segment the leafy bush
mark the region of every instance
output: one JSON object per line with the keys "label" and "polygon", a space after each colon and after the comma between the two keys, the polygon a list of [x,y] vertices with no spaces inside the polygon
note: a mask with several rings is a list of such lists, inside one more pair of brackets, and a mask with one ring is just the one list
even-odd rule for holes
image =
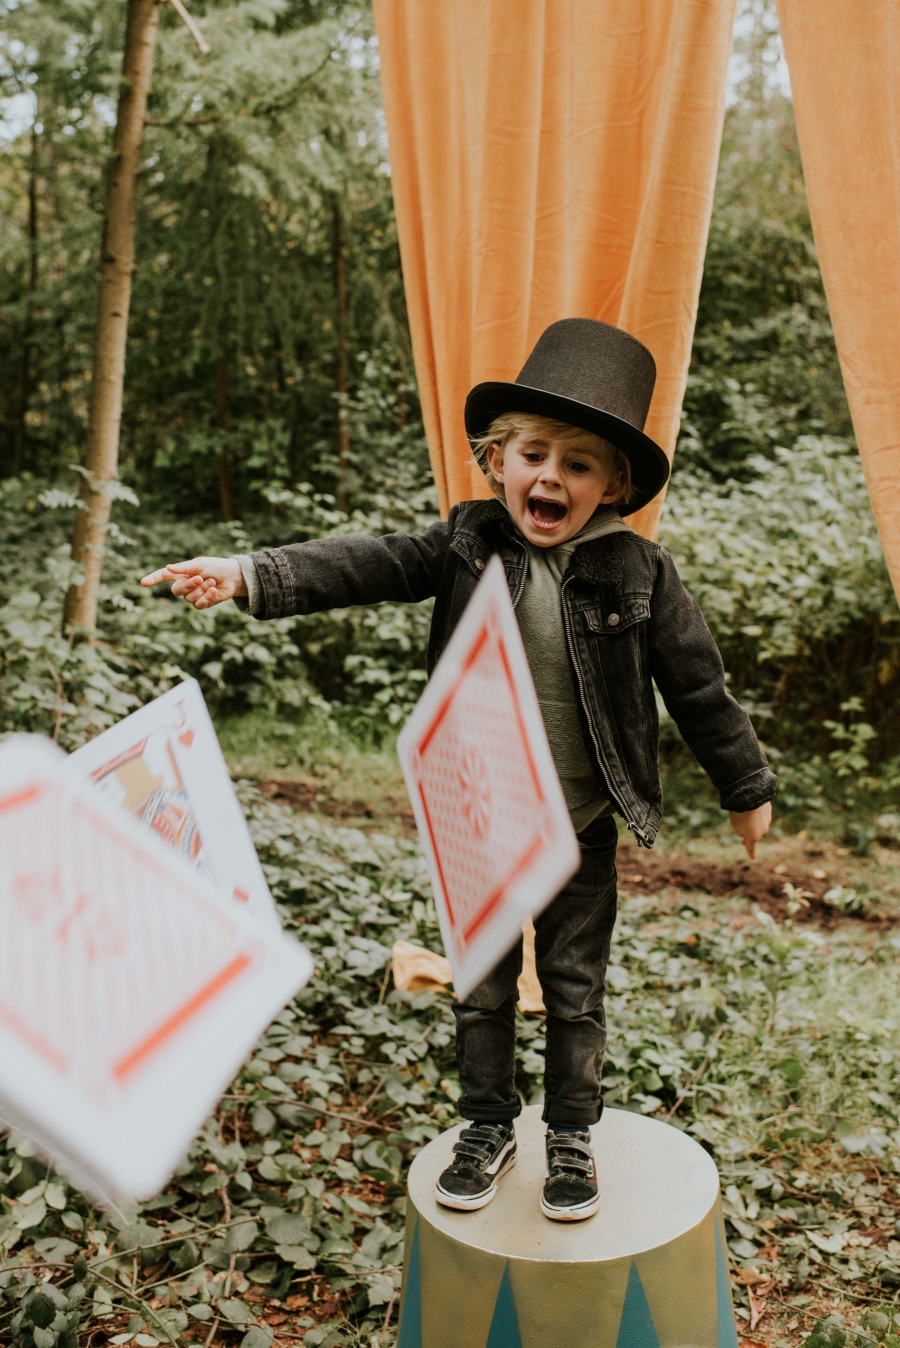
{"label": "leafy bush", "polygon": [[[900,615],[883,558],[859,457],[844,440],[803,436],[793,446],[749,459],[753,477],[719,483],[699,468],[676,469],[663,517],[661,540],[673,554],[683,579],[698,601],[720,647],[735,695],[748,707],[775,757],[787,755],[788,779],[802,760],[850,787],[891,790],[896,779],[900,741],[897,689],[900,681]],[[817,787],[820,792],[822,773],[813,772]]]}
{"label": "leafy bush", "polygon": [[[101,638],[92,646],[62,638],[62,604],[72,571],[68,556],[68,498],[60,488],[41,490],[42,484],[27,477],[0,483],[0,521],[9,544],[10,563],[0,581],[0,731],[41,731],[72,749],[186,676],[198,677],[213,710],[227,713],[262,704],[292,719],[338,716],[363,738],[379,740],[403,720],[421,692],[430,607],[386,605],[260,623],[241,614],[230,603],[200,614],[166,593],[151,594],[139,588],[138,577],[163,559],[208,552],[227,554],[253,546],[240,525],[198,527],[133,513],[133,539],[115,528],[113,550],[107,554],[101,597]],[[419,518],[408,504],[386,499],[367,516],[339,513],[326,500],[312,501],[319,527],[307,531],[282,520],[281,529],[288,537],[326,530],[395,527],[405,515],[414,528]],[[299,493],[284,493],[294,500],[307,500]]]}
{"label": "leafy bush", "polygon": [[[719,483],[699,469],[681,466],[668,496],[661,537],[700,604],[723,654],[734,693],[746,704],[783,772],[787,803],[816,803],[829,782],[839,795],[893,791],[900,773],[900,717],[897,694],[900,671],[900,616],[886,571],[858,457],[843,440],[803,437],[793,446],[751,459],[752,479]],[[136,577],[163,559],[192,552],[248,550],[253,544],[241,525],[188,526],[128,508],[107,561],[101,607],[103,636],[95,646],[73,645],[61,638],[61,601],[69,578],[66,498],[25,477],[6,481],[0,492],[0,513],[15,557],[0,582],[0,720],[4,729],[40,729],[73,746],[188,674],[198,677],[213,708],[225,714],[260,704],[289,719],[328,717],[373,742],[393,733],[421,692],[431,605],[382,605],[258,623],[226,604],[200,615],[162,590],[152,596],[139,588]],[[434,509],[429,492],[372,493],[367,510],[339,511],[332,497],[303,484],[269,490],[274,517],[253,522],[263,541],[426,526]]]}
{"label": "leafy bush", "polygon": [[[416,842],[398,835],[338,828],[270,803],[245,784],[239,790],[283,923],[309,944],[316,959],[316,976],[264,1034],[163,1193],[138,1207],[98,1209],[63,1176],[48,1171],[28,1139],[14,1132],[0,1138],[0,1339],[22,1348],[76,1348],[72,1335],[149,1345],[207,1338],[214,1321],[245,1348],[267,1348],[270,1318],[299,1342],[387,1348],[394,1340],[403,1241],[404,1171],[417,1150],[454,1121],[459,1088],[450,996],[389,990],[390,946],[399,939],[441,948],[424,860]],[[889,932],[839,929],[825,940],[812,930],[780,928],[763,912],[751,918],[742,900],[686,902],[676,913],[668,900],[643,895],[624,904],[609,972],[610,1044],[603,1075],[609,1104],[673,1121],[714,1153],[723,1179],[726,1230],[734,1263],[758,1267],[775,1241],[780,1249],[771,1274],[784,1297],[826,1276],[863,1289],[866,1299],[900,1285],[899,1247],[871,1240],[872,1219],[888,1229],[896,1217],[890,1166],[900,1169],[896,952]],[[528,1101],[542,1089],[544,1020],[518,1016],[517,1086]],[[734,1286],[739,1308],[747,1307],[746,1286]]]}

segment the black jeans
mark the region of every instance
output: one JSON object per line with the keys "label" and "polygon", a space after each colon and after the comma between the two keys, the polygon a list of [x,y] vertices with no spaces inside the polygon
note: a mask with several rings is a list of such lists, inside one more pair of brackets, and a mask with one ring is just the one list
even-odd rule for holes
{"label": "black jeans", "polygon": [[[542,1119],[551,1126],[587,1126],[598,1121],[602,1111],[601,1072],[607,1037],[604,1007],[605,979],[616,912],[616,825],[613,816],[602,816],[579,835],[582,857],[580,870],[535,920],[536,965],[546,1008],[545,1102]],[[522,939],[462,1004],[454,1003],[457,1026],[457,1055],[463,1093],[457,1107],[463,1118],[478,1122],[509,1122],[519,1115],[523,1105],[515,1089],[515,1011],[518,998],[517,981],[522,968]]]}

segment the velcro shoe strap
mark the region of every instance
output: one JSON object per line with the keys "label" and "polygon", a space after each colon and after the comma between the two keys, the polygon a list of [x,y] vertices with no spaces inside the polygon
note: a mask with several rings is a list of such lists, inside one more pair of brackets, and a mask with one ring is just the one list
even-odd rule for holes
{"label": "velcro shoe strap", "polygon": [[565,1156],[553,1155],[550,1162],[552,1170],[570,1170],[590,1173],[594,1167],[591,1159],[586,1159],[579,1156]]}
{"label": "velcro shoe strap", "polygon": [[584,1158],[590,1168],[593,1159],[590,1145],[573,1136],[548,1137],[547,1145],[548,1157],[552,1164],[574,1164],[578,1159],[579,1169],[581,1164],[580,1158]]}
{"label": "velcro shoe strap", "polygon": [[496,1145],[498,1138],[495,1130],[485,1127],[481,1127],[477,1126],[464,1129],[460,1135],[461,1139],[485,1144],[492,1148]]}
{"label": "velcro shoe strap", "polygon": [[489,1159],[490,1152],[485,1147],[471,1146],[466,1143],[459,1141],[453,1146],[453,1154],[457,1157],[463,1156],[472,1158],[480,1162],[484,1162]]}
{"label": "velcro shoe strap", "polygon": [[590,1145],[573,1135],[563,1134],[561,1135],[549,1135],[547,1142],[548,1151],[552,1153],[557,1150],[562,1149],[578,1153],[589,1158],[593,1155]]}

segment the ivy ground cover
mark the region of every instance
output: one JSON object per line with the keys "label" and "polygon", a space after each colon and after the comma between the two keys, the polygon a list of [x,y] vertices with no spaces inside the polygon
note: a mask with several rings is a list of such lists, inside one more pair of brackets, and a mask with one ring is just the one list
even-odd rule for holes
{"label": "ivy ground cover", "polygon": [[[316,978],[269,1028],[163,1194],[135,1208],[103,1210],[92,1205],[38,1157],[28,1139],[9,1131],[0,1145],[0,1341],[42,1348],[165,1343],[221,1348],[343,1344],[385,1348],[395,1342],[403,1251],[404,1171],[417,1150],[456,1119],[457,1080],[449,996],[398,993],[390,984],[390,948],[396,938],[441,948],[426,874],[415,840],[399,826],[344,827],[273,802],[246,782],[240,793],[283,918],[316,953]],[[623,897],[610,976],[607,1101],[689,1130],[714,1156],[721,1170],[739,1327],[749,1343],[837,1348],[846,1340],[894,1343],[892,1314],[900,1293],[900,1091],[897,1084],[900,1020],[896,995],[900,929],[892,924],[897,871],[888,852],[867,886],[865,918],[836,914],[830,930],[803,919],[802,891],[792,885],[791,916],[779,921],[740,893],[721,899],[670,887]],[[527,1100],[539,1098],[544,1040],[540,1017],[522,1017],[519,1028],[519,1086]]]}

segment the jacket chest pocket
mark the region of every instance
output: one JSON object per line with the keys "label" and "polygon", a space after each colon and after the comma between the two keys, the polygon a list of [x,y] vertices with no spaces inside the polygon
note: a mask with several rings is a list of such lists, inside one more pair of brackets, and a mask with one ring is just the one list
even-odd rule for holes
{"label": "jacket chest pocket", "polygon": [[613,638],[631,629],[638,623],[647,621],[650,616],[650,604],[649,597],[632,595],[619,597],[591,608],[581,610],[587,628],[591,633],[607,638]]}

